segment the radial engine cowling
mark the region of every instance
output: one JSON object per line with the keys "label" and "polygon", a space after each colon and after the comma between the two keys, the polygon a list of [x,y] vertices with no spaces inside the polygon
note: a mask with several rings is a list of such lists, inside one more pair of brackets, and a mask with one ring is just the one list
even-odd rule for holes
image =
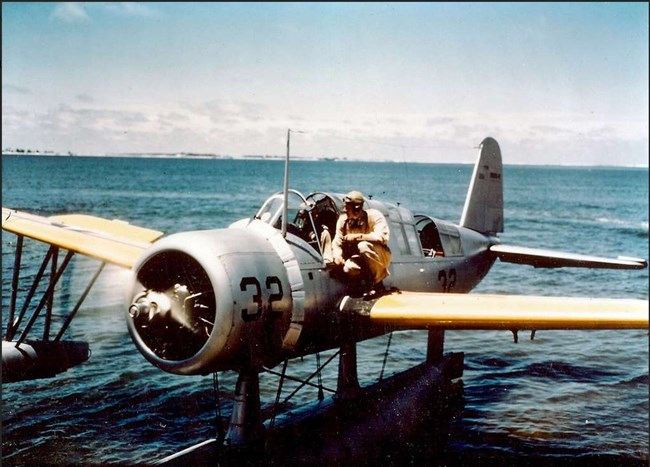
{"label": "radial engine cowling", "polygon": [[281,361],[283,341],[290,329],[292,306],[291,289],[283,261],[265,236],[254,229],[222,229],[180,233],[162,239],[154,244],[135,265],[127,316],[128,329],[137,348],[151,363],[168,372],[178,374],[204,374],[219,370],[238,369],[245,365],[274,365]]}

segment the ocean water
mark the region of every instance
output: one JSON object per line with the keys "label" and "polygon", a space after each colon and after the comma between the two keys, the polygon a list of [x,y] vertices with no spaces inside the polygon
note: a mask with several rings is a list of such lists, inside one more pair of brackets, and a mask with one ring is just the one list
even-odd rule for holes
{"label": "ocean water", "polygon": [[[444,457],[429,460],[429,465],[509,465],[521,459],[520,465],[584,462],[589,465],[647,465],[649,460],[648,331],[539,331],[532,342],[523,331],[516,345],[510,332],[458,331],[446,333],[445,350],[465,352],[465,404],[462,416],[452,424]],[[124,272],[111,266],[105,270],[67,333],[67,338],[91,342],[92,355],[88,362],[54,378],[2,385],[2,465],[127,464],[152,462],[215,435],[215,389],[212,377],[169,375],[148,364],[132,345],[122,316]],[[284,163],[268,160],[199,160],[195,159],[2,156],[2,205],[42,215],[76,212],[123,220],[168,232],[225,227],[236,220],[253,215],[266,198],[282,188]],[[504,166],[505,232],[500,236],[504,243],[599,255],[648,257],[648,169],[526,167]],[[295,161],[291,167],[291,186],[306,194],[312,191],[348,192],[351,188],[441,219],[458,222],[473,168],[468,165],[443,165],[322,161]],[[566,269],[546,270],[498,262],[474,292],[648,299],[648,272]],[[394,333],[384,372],[400,371],[425,359],[426,334],[416,331]],[[57,292],[55,315],[68,312],[97,266],[93,261],[78,257]],[[359,345],[359,374],[363,384],[378,380],[389,337],[383,336]],[[15,236],[2,232],[3,334],[10,294]],[[26,240],[21,274],[24,288],[34,275],[46,248]],[[219,395],[224,413],[229,412],[236,375],[228,372],[219,376]],[[261,387],[265,411],[274,402],[277,378],[262,374]],[[295,371],[309,374],[315,367],[314,356],[289,364]],[[335,386],[336,365],[331,365],[323,375],[326,385]],[[307,391],[293,402],[299,404],[315,400],[315,391]]]}

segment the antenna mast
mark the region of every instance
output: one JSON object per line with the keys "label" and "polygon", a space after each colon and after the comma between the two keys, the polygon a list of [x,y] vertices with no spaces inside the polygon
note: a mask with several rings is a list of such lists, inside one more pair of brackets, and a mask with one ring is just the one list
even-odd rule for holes
{"label": "antenna mast", "polygon": [[283,237],[286,237],[288,221],[288,186],[289,170],[290,148],[290,139],[291,129],[288,129],[287,134],[287,149],[285,162],[284,181],[284,185],[283,194],[284,198],[282,220],[281,232]]}

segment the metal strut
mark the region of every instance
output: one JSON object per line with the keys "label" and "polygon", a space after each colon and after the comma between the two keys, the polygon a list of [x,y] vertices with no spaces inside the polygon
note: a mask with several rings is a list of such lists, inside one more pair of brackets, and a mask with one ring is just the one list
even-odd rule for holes
{"label": "metal strut", "polygon": [[429,328],[428,333],[427,353],[426,362],[429,364],[437,364],[443,358],[444,348],[444,329],[436,328]]}
{"label": "metal strut", "polygon": [[53,294],[55,286],[66,268],[74,253],[75,252],[69,251],[66,256],[62,264],[52,279],[48,288],[25,328],[20,337],[16,343],[16,346],[20,345],[26,338],[43,307]]}
{"label": "metal strut", "polygon": [[[19,289],[21,260],[23,247],[23,236],[18,236],[12,281],[12,292],[6,332],[6,341],[3,339],[3,383],[50,377],[86,361],[90,356],[88,343],[77,341],[63,341],[62,338],[106,264],[102,263],[92,278],[73,309],[65,318],[61,327],[53,341],[50,337],[53,321],[55,289],[66,271],[75,252],[68,250],[63,261],[59,264],[59,247],[50,246],[34,278],[19,313],[16,317],[17,296]],[[33,298],[45,285],[44,280],[48,282],[39,302],[22,330],[22,323],[31,307]],[[43,318],[42,335],[40,339],[29,339],[37,320],[41,317],[44,308],[46,313]],[[49,266],[49,279],[44,279]],[[14,340],[19,333],[18,339]]]}
{"label": "metal strut", "polygon": [[316,355],[317,372],[318,378],[318,398],[321,402],[324,398],[324,395],[322,381],[322,375],[320,369],[320,355],[319,351]]}
{"label": "metal strut", "polygon": [[[13,315],[7,326],[7,335],[6,340],[11,341],[20,325],[43,276],[44,272],[55,249],[52,245],[48,250],[34,279],[31,287],[26,297],[18,317],[14,320]],[[14,273],[15,287],[12,293],[17,294],[18,286],[18,275],[15,269]],[[15,302],[16,298],[14,297],[11,299]]]}
{"label": "metal strut", "polygon": [[[46,303],[46,311],[44,320],[43,335],[42,340],[48,342],[49,338],[51,324],[54,298],[54,292],[52,289],[52,293],[47,296]],[[54,250],[50,270],[50,284],[53,288],[56,284],[56,283],[53,284],[57,269],[58,260],[59,252],[58,248]]]}
{"label": "metal strut", "polygon": [[[28,309],[42,279],[48,264],[51,268],[49,285],[41,300],[16,344],[20,344],[25,340],[35,321],[44,307],[46,307],[46,312],[43,335],[43,341],[49,341],[52,314],[54,290],[58,282],[65,271],[74,253],[69,250],[60,268],[57,266],[59,249],[55,246],[50,247],[34,279],[17,319],[15,318],[17,296],[20,278],[20,269],[24,236],[18,236],[12,281],[12,291],[6,335],[6,341],[12,341]],[[56,342],[60,340],[78,311],[107,263],[101,263],[73,309],[66,319],[54,340]]]}
{"label": "metal strut", "polygon": [[217,372],[213,372],[213,390],[215,394],[216,423],[217,439],[219,444],[223,443],[225,436],[225,432],[223,426],[222,416],[221,409],[221,401],[219,385],[218,374]]}
{"label": "metal strut", "polygon": [[10,307],[6,333],[6,339],[10,341],[13,336],[14,323],[18,286],[20,273],[20,269],[24,237],[20,234],[17,240],[13,274],[12,283],[12,292],[10,302]]}
{"label": "metal strut", "polygon": [[253,447],[262,445],[264,440],[264,428],[261,417],[261,410],[259,386],[259,375],[257,371],[251,368],[244,368],[239,373],[236,385],[235,396],[229,428],[225,438],[225,445],[231,447]]}
{"label": "metal strut", "polygon": [[[285,378],[293,381],[301,383],[290,395],[286,397],[282,403],[283,405],[287,403],[292,397],[306,385],[316,388],[320,391],[325,390],[332,393],[336,393],[336,391],[332,389],[323,386],[319,383],[318,385],[311,383],[310,381],[314,376],[319,375],[323,368],[325,368],[335,357],[339,355],[339,352],[337,351],[322,365],[317,368],[306,380],[301,380],[297,378],[287,375],[285,375]],[[273,374],[277,374],[272,371],[268,371]]]}
{"label": "metal strut", "polygon": [[288,362],[288,359],[285,359],[283,365],[282,373],[281,374],[275,401],[273,408],[272,416],[270,421],[269,428],[272,431],[275,423],[275,420],[279,406],[279,401],[284,381],[286,375],[286,371]]}
{"label": "metal strut", "polygon": [[337,397],[341,399],[349,399],[357,396],[360,390],[357,373],[357,353],[356,342],[346,342],[341,345],[338,376]]}
{"label": "metal strut", "polygon": [[354,313],[344,311],[346,302],[350,301],[358,304],[361,300],[350,299],[350,296],[345,296],[339,306],[338,323],[340,339],[340,353],[337,384],[337,393],[335,397],[342,399],[348,399],[356,397],[359,393],[360,389],[357,370],[357,346],[355,333],[356,329],[354,317]]}
{"label": "metal strut", "polygon": [[79,299],[73,310],[71,312],[62,326],[59,332],[54,340],[59,341],[62,337],[64,333],[79,310],[83,302],[94,285],[97,279],[105,267],[106,263],[101,263],[100,267],[97,270]]}
{"label": "metal strut", "polygon": [[389,335],[385,352],[382,367],[379,378],[380,381],[383,380],[383,377],[386,365],[390,347],[393,335],[392,331]]}

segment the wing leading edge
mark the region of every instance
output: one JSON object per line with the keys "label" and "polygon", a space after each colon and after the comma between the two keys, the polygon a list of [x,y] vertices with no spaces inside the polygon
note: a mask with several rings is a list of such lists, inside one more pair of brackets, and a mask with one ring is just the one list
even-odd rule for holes
{"label": "wing leading edge", "polygon": [[112,264],[127,268],[131,268],[136,260],[150,244],[164,234],[161,232],[131,225],[123,221],[106,219],[85,215],[68,215],[44,217],[9,209],[2,207],[2,228],[7,231],[62,248]]}
{"label": "wing leading edge", "polygon": [[530,265],[539,268],[577,267],[586,268],[629,269],[642,269],[647,267],[647,261],[639,258],[619,257],[615,259],[605,258],[596,256],[575,254],[549,250],[514,246],[498,244],[490,246],[490,251],[494,253],[501,261],[505,262]]}
{"label": "wing leading edge", "polygon": [[371,320],[401,328],[416,329],[431,327],[476,330],[499,329],[513,330],[518,329],[554,330],[567,329],[647,329],[649,324],[648,300],[565,297],[516,296],[508,295],[429,293],[405,293],[388,294],[372,302],[343,304],[341,308],[369,315]]}

